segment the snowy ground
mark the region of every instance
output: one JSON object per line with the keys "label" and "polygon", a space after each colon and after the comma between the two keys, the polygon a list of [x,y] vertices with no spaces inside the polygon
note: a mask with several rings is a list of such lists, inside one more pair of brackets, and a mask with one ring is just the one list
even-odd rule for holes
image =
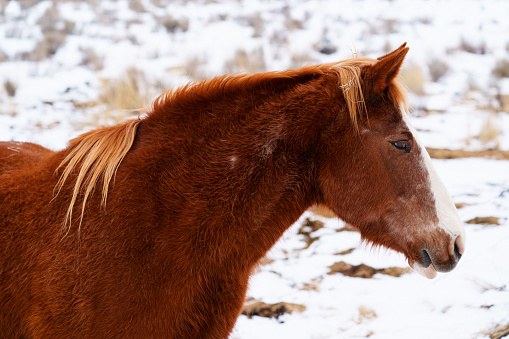
{"label": "snowy ground", "polygon": [[[509,61],[509,2],[492,0],[407,1],[358,0],[216,1],[172,1],[168,6],[160,6],[164,1],[38,1],[0,2],[0,139],[37,142],[54,149],[63,148],[70,138],[94,126],[89,119],[107,108],[102,100],[105,81],[123,78],[128,68],[139,70],[144,76],[140,90],[146,92],[147,103],[165,88],[198,79],[234,71],[275,70],[349,58],[356,52],[364,56],[377,57],[407,41],[411,49],[402,74],[413,94],[410,101],[415,108],[413,120],[426,147],[477,150],[496,147],[509,151],[509,115],[500,100],[502,94],[509,95],[509,79],[495,76],[493,71],[501,60]],[[363,263],[376,268],[408,266],[403,257],[390,251],[368,249],[359,244],[359,235],[354,232],[336,232],[344,226],[341,221],[307,214],[288,231],[269,256],[276,260],[262,266],[251,281],[248,296],[267,303],[287,302],[305,305],[306,311],[286,314],[278,318],[240,317],[231,338],[482,338],[484,331],[509,322],[509,264],[509,160],[469,159],[433,160],[455,202],[462,205],[458,212],[465,222],[477,217],[497,217],[500,225],[466,224],[467,238],[466,252],[456,270],[430,281],[412,272],[397,278],[379,274],[370,279],[346,277],[340,274],[328,275],[330,265],[340,260],[355,265]],[[326,226],[311,235],[317,239],[307,250],[304,236],[296,234],[306,218],[324,221]],[[36,46],[53,33],[56,52],[40,56]],[[435,75],[441,62],[446,70]],[[349,254],[334,254],[354,248]],[[323,54],[328,47],[336,52]],[[479,136],[489,130],[487,139]]]}

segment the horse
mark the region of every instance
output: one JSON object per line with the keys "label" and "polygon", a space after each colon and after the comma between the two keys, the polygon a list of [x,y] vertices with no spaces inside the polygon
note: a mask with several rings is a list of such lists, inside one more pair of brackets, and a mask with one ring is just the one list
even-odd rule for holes
{"label": "horse", "polygon": [[457,210],[411,125],[408,102],[398,74],[409,48],[405,45],[377,59],[358,58],[282,71],[221,76],[166,91],[136,118],[88,132],[70,141],[68,147],[56,152],[32,143],[0,142],[0,336],[12,338],[228,338],[242,309],[250,276],[258,263],[283,234],[310,206],[325,206],[350,225],[358,229],[364,241],[403,253],[412,267],[430,279],[455,267],[464,251],[465,235]]}

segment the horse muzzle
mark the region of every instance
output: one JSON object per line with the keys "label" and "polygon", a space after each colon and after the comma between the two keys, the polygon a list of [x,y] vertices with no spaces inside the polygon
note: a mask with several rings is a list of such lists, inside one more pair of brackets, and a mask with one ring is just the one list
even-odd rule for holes
{"label": "horse muzzle", "polygon": [[412,268],[420,274],[430,279],[436,278],[437,272],[449,272],[455,268],[464,252],[464,241],[461,235],[451,241],[451,245],[449,246],[448,251],[441,251],[440,249],[428,248],[421,249],[420,260],[418,261],[414,261],[409,263]]}

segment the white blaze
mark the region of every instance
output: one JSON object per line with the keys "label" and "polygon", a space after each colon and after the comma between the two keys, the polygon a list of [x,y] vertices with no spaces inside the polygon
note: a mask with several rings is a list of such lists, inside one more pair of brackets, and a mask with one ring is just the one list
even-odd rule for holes
{"label": "white blaze", "polygon": [[[463,253],[464,248],[465,236],[463,225],[456,208],[449,193],[440,179],[436,170],[433,165],[430,157],[427,151],[422,145],[417,135],[417,133],[413,127],[410,120],[410,116],[402,110],[403,119],[410,130],[421,151],[422,159],[424,165],[427,169],[430,181],[431,190],[434,196],[436,210],[439,221],[438,227],[444,229],[457,243],[460,253]],[[454,254],[454,242],[451,242],[450,252]]]}

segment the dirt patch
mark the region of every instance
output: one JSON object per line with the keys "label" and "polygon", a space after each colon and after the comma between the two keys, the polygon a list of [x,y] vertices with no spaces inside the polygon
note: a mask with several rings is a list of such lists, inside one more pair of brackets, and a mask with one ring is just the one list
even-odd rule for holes
{"label": "dirt patch", "polygon": [[352,277],[365,278],[371,278],[377,273],[398,277],[404,274],[409,272],[409,269],[402,268],[398,267],[392,267],[381,269],[376,269],[367,265],[363,264],[357,265],[352,265],[342,261],[341,262],[337,262],[330,266],[329,265],[330,272],[327,274],[331,275],[336,273],[340,273],[346,276]]}
{"label": "dirt patch", "polygon": [[495,150],[474,151],[456,150],[444,149],[430,148],[426,148],[431,158],[440,159],[454,159],[458,158],[481,157],[485,157],[494,159],[499,160],[509,160],[509,151]]}
{"label": "dirt patch", "polygon": [[494,225],[500,225],[499,218],[491,216],[487,216],[489,217],[477,217],[466,222],[466,223],[471,224],[475,224]]}
{"label": "dirt patch", "polygon": [[296,311],[298,312],[302,312],[306,310],[306,307],[304,305],[282,302],[275,304],[267,304],[261,301],[257,301],[250,304],[244,306],[241,313],[251,319],[253,316],[257,316],[270,318],[275,317],[276,319],[283,314],[287,313],[290,314]]}

